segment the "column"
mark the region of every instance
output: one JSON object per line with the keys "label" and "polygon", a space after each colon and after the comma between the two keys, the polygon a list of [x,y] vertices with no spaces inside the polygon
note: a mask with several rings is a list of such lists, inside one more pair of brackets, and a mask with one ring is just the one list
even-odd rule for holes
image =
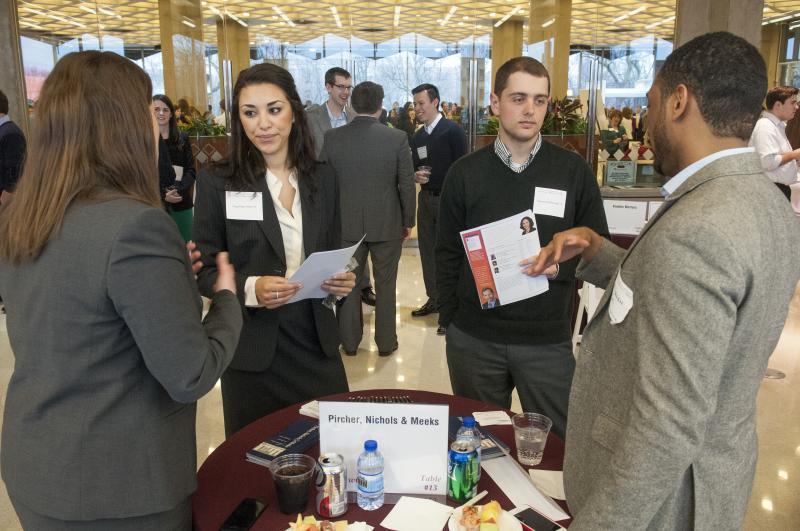
{"label": "column", "polygon": [[158,0],[165,89],[169,97],[176,103],[179,99],[184,98],[201,112],[207,111],[207,89],[205,71],[205,47],[202,34],[202,9],[200,0]]}
{"label": "column", "polygon": [[520,18],[511,18],[498,27],[493,28],[491,53],[492,65],[492,87],[493,87],[495,75],[500,66],[510,59],[522,55],[523,31],[523,20]]}
{"label": "column", "polygon": [[531,0],[530,4],[529,43],[545,41],[545,54],[542,62],[548,70],[551,80],[551,87],[550,92],[554,99],[566,97],[568,85],[569,56],[571,33],[571,14],[572,0]]}
{"label": "column", "polygon": [[779,84],[777,67],[781,51],[779,50],[782,24],[771,24],[762,27],[760,51],[765,61],[767,67],[768,81],[768,87],[771,88]]}
{"label": "column", "polygon": [[0,89],[7,97],[9,101],[9,115],[13,121],[19,125],[26,137],[29,137],[27,114],[27,101],[23,67],[20,46],[20,41],[17,6],[17,0],[0,0],[0,73]]}
{"label": "column", "polygon": [[[218,18],[216,23],[219,58],[220,80],[221,93],[223,97],[228,91],[226,85],[226,65],[230,63],[230,83],[234,85],[239,73],[250,66],[250,48],[248,27],[242,25],[229,17]],[[229,91],[232,95],[233,85]]]}
{"label": "column", "polygon": [[761,43],[761,28],[764,0],[677,0],[674,45],[677,47],[700,35],[710,32],[719,31],[727,31],[742,37],[758,48]]}

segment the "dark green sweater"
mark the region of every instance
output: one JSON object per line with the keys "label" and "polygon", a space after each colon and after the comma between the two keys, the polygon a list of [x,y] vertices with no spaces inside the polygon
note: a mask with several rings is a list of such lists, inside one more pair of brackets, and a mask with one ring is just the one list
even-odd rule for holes
{"label": "dark green sweater", "polygon": [[553,344],[571,339],[570,324],[577,258],[562,264],[557,278],[550,281],[549,291],[535,297],[487,310],[482,309],[459,233],[463,230],[499,220],[532,208],[536,186],[567,191],[567,198],[563,218],[540,214],[536,216],[540,242],[543,247],[550,242],[555,233],[577,226],[586,226],[608,238],[608,229],[600,193],[594,176],[584,160],[576,154],[544,141],[531,164],[519,175],[508,168],[495,153],[493,144],[462,158],[452,165],[447,175],[440,201],[438,234],[436,249],[436,268],[439,310],[439,324],[446,327],[452,322],[467,333],[483,340],[514,344]]}

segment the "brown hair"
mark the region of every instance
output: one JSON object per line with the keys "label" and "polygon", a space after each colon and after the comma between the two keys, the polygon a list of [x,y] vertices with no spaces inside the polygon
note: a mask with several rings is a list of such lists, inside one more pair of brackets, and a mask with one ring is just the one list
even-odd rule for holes
{"label": "brown hair", "polygon": [[500,66],[495,75],[494,86],[493,93],[499,97],[507,85],[510,75],[517,72],[524,72],[536,77],[542,77],[547,79],[548,83],[548,94],[550,89],[550,79],[549,74],[545,66],[539,61],[529,57],[521,56],[509,60]]}
{"label": "brown hair", "polygon": [[37,259],[50,237],[60,228],[66,213],[73,201],[82,199],[100,201],[126,197],[160,208],[155,139],[150,107],[152,87],[148,76],[128,59],[111,52],[89,51],[69,54],[59,61],[44,83],[36,109],[36,123],[24,169],[13,198],[0,212],[0,258],[17,263]]}
{"label": "brown hair", "polygon": [[783,104],[792,96],[796,96],[800,92],[798,88],[790,86],[778,86],[769,90],[766,95],[766,108],[771,111],[775,104],[779,102]]}
{"label": "brown hair", "polygon": [[619,118],[620,123],[623,117],[623,113],[618,110],[614,109],[612,109],[609,113],[608,119],[610,124],[614,117]]}

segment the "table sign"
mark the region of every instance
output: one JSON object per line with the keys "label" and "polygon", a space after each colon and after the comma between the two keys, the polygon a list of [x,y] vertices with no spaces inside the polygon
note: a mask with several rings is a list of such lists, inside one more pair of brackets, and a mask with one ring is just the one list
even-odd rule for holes
{"label": "table sign", "polygon": [[605,186],[633,186],[636,182],[636,163],[632,161],[608,161],[606,169],[606,175]]}
{"label": "table sign", "polygon": [[641,230],[646,224],[648,202],[639,201],[609,200],[605,199],[603,203],[610,233],[617,234],[638,235]]}
{"label": "table sign", "polygon": [[648,220],[654,216],[657,211],[661,206],[664,202],[665,201],[649,201],[648,204],[648,211],[647,218]]}
{"label": "table sign", "polygon": [[377,440],[379,451],[384,455],[384,487],[386,493],[417,494],[442,496],[446,494],[449,406],[445,405],[336,402],[320,401],[320,453],[334,452],[343,456],[347,468],[348,480],[348,490],[355,491],[357,472],[356,462],[363,449],[364,440],[371,439]]}

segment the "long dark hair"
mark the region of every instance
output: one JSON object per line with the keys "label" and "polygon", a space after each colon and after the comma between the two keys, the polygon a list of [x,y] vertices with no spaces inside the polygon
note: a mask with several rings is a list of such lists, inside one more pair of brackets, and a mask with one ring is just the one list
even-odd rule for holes
{"label": "long dark hair", "polygon": [[3,206],[0,216],[0,257],[14,263],[33,261],[38,257],[52,235],[58,231],[71,204],[77,200],[103,201],[117,197],[126,197],[160,208],[155,141],[150,104],[152,86],[149,77],[131,61],[112,52],[87,51],[68,54],[59,61],[45,81],[36,108],[36,125],[28,145],[29,153],[13,199]]}
{"label": "long dark hair", "polygon": [[165,141],[169,144],[178,144],[181,138],[179,129],[178,128],[175,113],[175,107],[168,96],[161,94],[157,94],[152,97],[153,101],[159,100],[168,107],[170,111],[170,117],[168,126],[169,128],[168,137]]}
{"label": "long dark hair", "polygon": [[232,186],[237,188],[252,187],[265,176],[266,166],[262,153],[251,142],[244,131],[239,114],[239,99],[241,91],[247,86],[259,84],[272,84],[278,86],[286,95],[290,104],[294,120],[288,141],[288,166],[296,171],[298,181],[312,177],[316,166],[314,142],[303,105],[298,94],[293,77],[288,71],[274,64],[262,63],[251,67],[241,72],[234,87],[231,112],[231,125],[230,156],[227,162],[227,179]]}

